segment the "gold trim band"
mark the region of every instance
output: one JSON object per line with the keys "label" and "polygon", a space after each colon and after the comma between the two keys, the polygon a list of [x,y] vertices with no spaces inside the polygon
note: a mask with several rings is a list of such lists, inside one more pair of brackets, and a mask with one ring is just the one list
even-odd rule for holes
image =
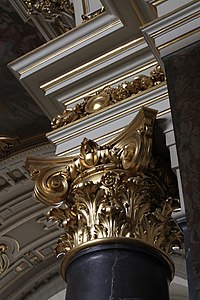
{"label": "gold trim band", "polygon": [[167,1],[168,0],[153,0],[148,3],[152,4],[150,5],[157,6]]}
{"label": "gold trim band", "polygon": [[65,106],[69,105],[80,100],[85,97],[101,90],[107,86],[113,85],[131,76],[137,75],[136,74],[146,70],[157,65],[157,61],[156,60],[152,60],[146,64],[137,68],[130,72],[124,74],[119,77],[117,77],[113,80],[109,81],[104,84],[99,86],[86,92],[68,100],[66,100],[63,102]]}
{"label": "gold trim band", "polygon": [[159,51],[171,45],[172,45],[177,42],[182,40],[183,39],[193,35],[194,34],[200,32],[200,28],[197,28],[197,29],[187,32],[187,33],[180,36],[168,42],[167,43],[160,46],[158,48]]}
{"label": "gold trim band", "polygon": [[78,74],[83,72],[86,70],[99,64],[103,61],[108,60],[115,55],[122,53],[131,47],[139,44],[144,42],[144,38],[142,37],[141,37],[115,49],[106,53],[106,54],[100,56],[76,68],[52,80],[40,86],[40,90],[41,89],[45,92],[47,91],[51,88]]}
{"label": "gold trim band", "polygon": [[88,40],[96,35],[97,35],[111,28],[120,24],[121,22],[120,20],[116,20],[97,30],[90,34],[89,34],[85,37],[79,39],[69,45],[70,46],[64,47],[62,48],[52,54],[48,55],[44,58],[41,59],[35,63],[30,64],[28,67],[22,68],[23,69],[19,70],[19,74],[21,75],[29,71],[55,57],[63,53]]}
{"label": "gold trim band", "polygon": [[180,20],[165,27],[164,28],[157,31],[149,35],[150,37],[155,39],[157,37],[164,32],[169,31],[167,30],[174,29],[179,25],[183,25],[192,19],[194,19],[194,18],[199,16],[200,14],[199,12],[197,12],[193,14]]}

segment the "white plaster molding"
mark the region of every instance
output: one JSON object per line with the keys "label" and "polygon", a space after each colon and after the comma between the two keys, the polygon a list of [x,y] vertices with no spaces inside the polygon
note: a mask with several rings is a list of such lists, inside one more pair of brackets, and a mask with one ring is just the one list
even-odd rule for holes
{"label": "white plaster molding", "polygon": [[48,65],[54,63],[59,60],[68,55],[77,51],[87,45],[92,43],[106,35],[107,35],[117,30],[123,26],[123,25],[118,16],[114,12],[112,1],[109,1],[107,7],[107,12],[101,16],[96,20],[92,20],[64,34],[28,53],[14,61],[9,64],[10,69],[14,72],[17,78],[21,79],[34,73],[37,71],[42,69]]}
{"label": "white plaster molding", "polygon": [[[82,66],[75,69],[70,72],[67,72],[49,82],[47,81],[46,85],[40,86],[44,91],[46,96],[50,95],[54,93],[56,94],[55,98],[59,101],[65,102],[66,99],[73,97],[84,90],[100,85],[126,72],[128,72],[153,60],[153,56],[149,51],[148,46],[143,38],[139,38],[128,43],[115,49],[116,53],[113,50],[88,63],[82,65]],[[66,91],[71,89],[71,85],[75,85],[75,87],[71,93]],[[66,87],[65,96],[63,89]],[[88,84],[88,78],[90,79]]]}
{"label": "white plaster molding", "polygon": [[171,161],[171,166],[175,173],[177,177],[178,186],[179,192],[179,196],[181,208],[181,210],[177,212],[173,213],[173,218],[174,218],[178,221],[184,218],[185,216],[185,208],[183,196],[182,185],[181,181],[179,163],[177,154],[176,143],[174,134],[174,130],[171,130],[165,133],[166,141],[166,146],[169,148]]}
{"label": "white plaster molding", "polygon": [[[114,0],[104,1],[101,2],[105,7],[105,12],[93,19],[81,25],[49,42],[9,64],[9,67],[24,87],[45,113],[51,119],[64,110],[63,104],[57,101],[59,95],[45,95],[40,86],[49,81],[67,72],[70,72],[82,65],[93,60],[110,51],[132,40],[139,38],[141,34],[139,27],[141,23],[135,10],[130,1],[123,2],[118,0]],[[103,62],[101,67],[91,68],[86,75],[89,81],[89,77],[98,70],[100,73],[107,68],[109,69],[113,68],[114,57],[111,62]],[[129,62],[139,59],[139,48],[135,53],[135,58],[129,53],[123,57],[116,57],[115,64],[119,63],[121,58],[125,60],[129,58]],[[84,86],[86,81],[79,81],[86,74],[82,74],[82,77],[74,77],[74,81],[69,83],[79,88],[82,83]],[[148,9],[144,4],[140,4],[140,11]],[[124,71],[127,71],[128,61],[123,64],[126,65]],[[145,62],[144,52],[141,48],[141,53]],[[149,49],[145,44],[146,55]],[[75,84],[77,79],[81,84]],[[69,81],[66,86],[68,89]],[[152,60],[152,55],[149,51],[151,58]],[[100,81],[104,80],[101,77]],[[60,89],[58,92],[61,93]]]}
{"label": "white plaster molding", "polygon": [[155,56],[158,60],[162,64],[161,58],[170,54],[200,39],[200,3],[198,0],[194,0],[174,11],[148,24],[141,28],[143,34],[148,44]]}
{"label": "white plaster molding", "polygon": [[54,145],[50,143],[48,143],[46,144],[34,147],[30,147],[32,148],[24,151],[21,151],[8,157],[1,160],[0,163],[1,168],[0,173],[3,169],[4,168],[9,168],[14,165],[17,166],[17,165],[21,166],[25,160],[27,155],[49,155],[52,153],[54,153]]}

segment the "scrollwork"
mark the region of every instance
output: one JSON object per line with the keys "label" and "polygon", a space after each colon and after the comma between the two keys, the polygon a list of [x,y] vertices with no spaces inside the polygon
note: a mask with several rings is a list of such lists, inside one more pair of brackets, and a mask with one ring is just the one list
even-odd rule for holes
{"label": "scrollwork", "polygon": [[49,161],[49,166],[41,167],[41,161],[38,161],[38,170],[34,161],[30,162],[29,171],[36,181],[35,194],[40,200],[51,206],[56,206],[49,211],[47,215],[48,220],[55,222],[64,230],[64,234],[59,240],[55,250],[58,255],[89,241],[102,238],[125,237],[142,240],[162,250],[169,254],[175,246],[182,247],[183,236],[178,226],[172,218],[172,212],[180,206],[177,197],[177,189],[174,174],[164,162],[152,152],[153,128],[156,115],[156,111],[144,107],[126,129],[106,145],[102,146],[91,140],[84,139],[80,148],[80,154],[72,158],[58,158],[56,167],[54,159]]}
{"label": "scrollwork", "polygon": [[149,141],[138,131],[138,132],[133,133],[133,137],[131,143],[126,143],[123,148],[121,156],[122,164],[124,169],[128,169],[131,168],[137,170],[139,166],[143,165],[145,168],[149,163],[149,158],[148,160],[149,153],[148,148],[150,145]]}
{"label": "scrollwork", "polygon": [[48,205],[57,205],[62,203],[66,198],[68,190],[68,174],[67,169],[64,169],[57,171],[57,168],[49,168],[47,169],[43,169],[43,170],[39,172],[38,176],[36,178],[36,183],[34,191],[36,196],[37,197],[43,202]]}

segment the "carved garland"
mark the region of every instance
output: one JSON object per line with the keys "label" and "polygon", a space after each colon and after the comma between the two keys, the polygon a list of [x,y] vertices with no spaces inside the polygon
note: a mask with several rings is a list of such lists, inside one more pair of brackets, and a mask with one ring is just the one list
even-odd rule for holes
{"label": "carved garland", "polygon": [[30,14],[36,14],[40,13],[44,15],[46,17],[44,18],[50,19],[54,17],[54,18],[61,14],[62,12],[66,12],[71,14],[73,15],[74,14],[74,10],[73,3],[72,3],[68,0],[53,0],[55,1],[49,0],[23,0]]}
{"label": "carved garland", "polygon": [[86,116],[102,109],[116,103],[121,101],[131,96],[132,95],[137,94],[148,89],[152,87],[160,84],[166,80],[165,76],[160,66],[156,66],[156,68],[152,71],[151,71],[149,76],[143,75],[138,76],[134,78],[131,82],[126,82],[115,87],[108,86],[104,88],[96,93],[85,97],[83,102],[76,104],[73,109],[65,109],[62,115],[59,115],[53,119],[51,125],[52,125],[52,129],[56,129],[63,126],[75,121]]}

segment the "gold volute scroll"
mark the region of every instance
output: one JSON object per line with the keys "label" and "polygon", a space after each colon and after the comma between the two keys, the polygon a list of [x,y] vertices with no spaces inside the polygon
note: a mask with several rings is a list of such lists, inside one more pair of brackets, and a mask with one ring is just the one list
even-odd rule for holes
{"label": "gold volute scroll", "polygon": [[116,137],[102,147],[92,140],[83,139],[80,149],[80,154],[73,157],[58,157],[49,159],[35,158],[28,158],[26,166],[35,182],[35,194],[38,199],[48,205],[53,206],[47,214],[47,218],[58,224],[65,232],[59,239],[55,250],[57,255],[66,253],[72,249],[89,242],[101,239],[120,238],[128,238],[142,241],[164,252],[168,255],[174,247],[182,247],[183,235],[178,226],[171,216],[172,212],[179,207],[176,185],[174,181],[174,175],[167,165],[153,153],[153,130],[157,111],[143,107],[132,122]]}

